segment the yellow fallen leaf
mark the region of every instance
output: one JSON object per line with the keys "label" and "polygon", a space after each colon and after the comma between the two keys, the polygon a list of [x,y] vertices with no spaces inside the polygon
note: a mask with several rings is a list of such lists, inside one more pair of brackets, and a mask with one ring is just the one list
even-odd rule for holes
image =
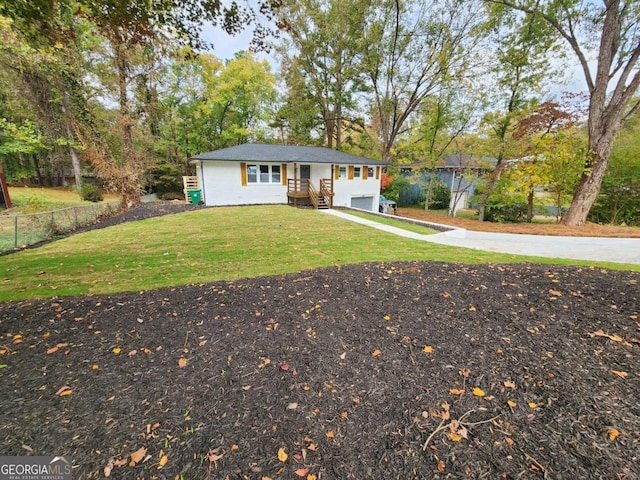
{"label": "yellow fallen leaf", "polygon": [[90,367],[94,370],[95,370],[99,369],[99,365],[95,364]]}
{"label": "yellow fallen leaf", "polygon": [[329,438],[334,438],[335,435],[334,435],[333,431],[329,431],[326,433],[326,437]]}
{"label": "yellow fallen leaf", "polygon": [[518,405],[517,404],[515,401],[509,400],[508,399],[507,403],[509,407],[514,408]]}
{"label": "yellow fallen leaf", "polygon": [[474,396],[483,397],[486,395],[484,391],[478,387],[474,387],[473,392],[473,394]]}
{"label": "yellow fallen leaf", "polygon": [[147,451],[147,447],[141,447],[130,455],[131,459],[131,460],[128,466],[133,467],[143,459]]}
{"label": "yellow fallen leaf", "polygon": [[617,429],[611,428],[609,430],[608,428],[607,434],[610,441],[615,441],[616,439],[620,434],[620,433]]}
{"label": "yellow fallen leaf", "polygon": [[310,474],[308,475],[306,480],[317,480],[317,476],[314,474]]}
{"label": "yellow fallen leaf", "polygon": [[534,402],[529,402],[528,405],[531,409],[535,409],[538,408],[538,404],[537,404]]}
{"label": "yellow fallen leaf", "polygon": [[235,452],[239,450],[239,446],[237,444],[233,444],[230,449],[231,449],[232,452]]}
{"label": "yellow fallen leaf", "polygon": [[285,451],[284,448],[280,448],[278,451],[278,460],[284,463],[288,459],[288,455]]}
{"label": "yellow fallen leaf", "polygon": [[56,345],[57,346],[52,347],[47,350],[46,354],[52,354],[58,351],[59,349],[60,348]]}
{"label": "yellow fallen leaf", "polygon": [[178,361],[178,366],[181,368],[187,367],[186,366],[188,362],[188,359],[183,357],[181,357]]}
{"label": "yellow fallen leaf", "polygon": [[112,349],[112,351],[115,355],[119,355],[121,351],[121,349],[117,347],[116,347]]}
{"label": "yellow fallen leaf", "polygon": [[628,375],[628,373],[623,371],[620,371],[612,370],[612,373],[617,376],[623,379],[625,379]]}
{"label": "yellow fallen leaf", "polygon": [[377,349],[373,351],[372,356],[375,357],[376,357],[382,354],[383,353],[379,350]]}
{"label": "yellow fallen leaf", "polygon": [[469,309],[469,311],[475,311],[477,310],[475,306],[470,306]]}
{"label": "yellow fallen leaf", "polygon": [[458,389],[450,389],[449,392],[449,394],[453,395],[460,396],[464,393],[464,390]]}
{"label": "yellow fallen leaf", "polygon": [[168,461],[168,456],[164,455],[160,458],[159,465],[159,467],[163,467]]}
{"label": "yellow fallen leaf", "polygon": [[459,442],[462,438],[461,436],[454,432],[450,432],[449,437],[452,441],[457,442]]}
{"label": "yellow fallen leaf", "polygon": [[383,317],[386,321],[390,320],[390,316],[388,315],[386,315]]}
{"label": "yellow fallen leaf", "polygon": [[433,353],[433,347],[431,346],[426,346],[423,348],[423,352],[427,354]]}
{"label": "yellow fallen leaf", "polygon": [[73,391],[70,389],[68,389],[63,391],[58,395],[61,396],[66,396],[71,395]]}

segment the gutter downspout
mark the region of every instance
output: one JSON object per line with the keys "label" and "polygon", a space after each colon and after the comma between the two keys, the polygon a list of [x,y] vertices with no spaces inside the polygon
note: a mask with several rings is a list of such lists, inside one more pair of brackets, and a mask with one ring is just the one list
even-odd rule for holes
{"label": "gutter downspout", "polygon": [[207,206],[206,199],[204,176],[203,166],[203,162],[202,160],[198,163],[200,163],[200,171],[201,175],[200,176],[202,184],[201,186],[202,194],[202,199],[204,206]]}

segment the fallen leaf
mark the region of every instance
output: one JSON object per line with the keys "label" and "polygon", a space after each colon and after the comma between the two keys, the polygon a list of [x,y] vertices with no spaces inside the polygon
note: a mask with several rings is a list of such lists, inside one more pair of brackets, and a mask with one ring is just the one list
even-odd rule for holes
{"label": "fallen leaf", "polygon": [[335,435],[334,435],[333,431],[329,431],[326,433],[326,437],[329,438],[334,438]]}
{"label": "fallen leaf", "polygon": [[509,438],[511,437],[507,437],[506,436],[505,441],[509,446],[512,446],[514,443],[513,439]]}
{"label": "fallen leaf", "polygon": [[280,448],[278,451],[278,458],[280,462],[284,463],[288,459],[288,455],[285,451],[284,448]]}
{"label": "fallen leaf", "polygon": [[143,459],[147,451],[147,447],[141,447],[130,455],[131,459],[131,460],[128,466],[133,467]]}
{"label": "fallen leaf", "polygon": [[289,369],[289,368],[288,364],[285,363],[280,366],[280,369],[283,371],[288,371]]}
{"label": "fallen leaf", "polygon": [[427,354],[433,353],[433,347],[431,346],[426,346],[423,348],[423,352]]}
{"label": "fallen leaf", "polygon": [[377,349],[373,351],[372,356],[375,357],[376,357],[382,354],[383,353],[379,350]]}
{"label": "fallen leaf", "polygon": [[457,442],[459,442],[462,438],[461,436],[454,432],[450,432],[449,437],[452,441]]}
{"label": "fallen leaf", "polygon": [[184,357],[181,357],[178,361],[178,366],[181,368],[187,367],[186,366],[188,362],[188,359]]}
{"label": "fallen leaf", "polygon": [[[62,396],[68,395],[72,393],[71,387],[70,387],[66,385],[64,386],[63,386],[57,391],[55,395]],[[70,393],[65,393],[65,392],[69,392]]]}
{"label": "fallen leaf", "polygon": [[307,448],[311,451],[315,452],[317,449],[318,448],[316,444],[311,443]]}
{"label": "fallen leaf", "polygon": [[48,349],[46,353],[47,354],[52,354],[58,351],[59,349],[59,347],[57,345],[53,347]]}
{"label": "fallen leaf", "polygon": [[473,394],[474,396],[483,397],[486,395],[484,391],[478,387],[474,387],[473,392]]}
{"label": "fallen leaf", "polygon": [[450,389],[449,392],[449,394],[453,395],[460,396],[464,393],[464,390],[458,389]]}
{"label": "fallen leaf", "polygon": [[612,370],[612,373],[617,376],[623,379],[627,378],[628,374],[627,372],[621,371]]}
{"label": "fallen leaf", "polygon": [[556,290],[551,289],[548,291],[550,295],[558,297],[562,296],[562,294],[561,292]]}
{"label": "fallen leaf", "polygon": [[620,433],[617,429],[611,428],[609,430],[608,428],[607,434],[610,441],[615,441],[616,439],[620,434]]}
{"label": "fallen leaf", "polygon": [[70,389],[66,390],[65,390],[59,394],[62,398],[62,396],[67,396],[72,394],[72,390]]}
{"label": "fallen leaf", "polygon": [[95,370],[99,369],[99,365],[95,364],[93,364],[91,368],[94,370]]}
{"label": "fallen leaf", "polygon": [[534,402],[529,402],[528,405],[531,409],[535,409],[538,408],[538,404],[537,404]]}
{"label": "fallen leaf", "polygon": [[344,360],[346,357],[346,352],[343,352],[340,356],[339,355],[340,359]]}
{"label": "fallen leaf", "polygon": [[289,403],[287,407],[288,410],[293,410],[297,409],[298,405],[298,403],[296,402],[291,402],[293,403]]}
{"label": "fallen leaf", "polygon": [[307,468],[302,468],[294,471],[295,474],[300,477],[304,477],[308,475],[309,469]]}
{"label": "fallen leaf", "polygon": [[515,401],[509,400],[508,399],[507,403],[509,407],[514,408],[518,405],[517,404]]}
{"label": "fallen leaf", "polygon": [[470,306],[469,309],[469,311],[475,311],[477,310],[475,306]]}
{"label": "fallen leaf", "polygon": [[437,465],[437,470],[442,473],[445,469],[445,464],[443,460],[439,460],[438,464]]}
{"label": "fallen leaf", "polygon": [[239,450],[239,446],[237,444],[233,444],[231,447],[231,451],[234,452],[238,451]]}
{"label": "fallen leaf", "polygon": [[168,456],[164,455],[160,458],[159,465],[159,467],[163,467],[168,461]]}
{"label": "fallen leaf", "polygon": [[310,474],[308,475],[306,480],[317,480],[317,476],[314,474]]}
{"label": "fallen leaf", "polygon": [[128,355],[129,356],[131,357],[136,355],[137,354],[137,350],[133,350],[129,352]]}
{"label": "fallen leaf", "polygon": [[112,351],[115,355],[119,355],[121,353],[121,349],[117,347],[116,347],[112,349]]}
{"label": "fallen leaf", "polygon": [[508,388],[514,388],[516,387],[515,382],[509,380],[504,382],[504,386]]}
{"label": "fallen leaf", "polygon": [[384,318],[384,320],[388,321],[390,320],[390,316],[388,315],[386,315],[382,318]]}

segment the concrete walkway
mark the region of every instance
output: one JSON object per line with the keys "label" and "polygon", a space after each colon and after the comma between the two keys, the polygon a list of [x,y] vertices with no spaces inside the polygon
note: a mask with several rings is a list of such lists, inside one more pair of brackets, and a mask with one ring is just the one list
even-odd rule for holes
{"label": "concrete walkway", "polygon": [[[428,235],[423,235],[358,217],[336,210],[319,210],[326,213],[387,232],[413,239],[446,245],[503,253],[551,258],[576,259],[580,260],[635,264],[640,265],[640,238],[568,237],[477,232],[458,228],[438,234]],[[428,227],[435,225],[425,222],[415,222],[423,224]],[[447,228],[453,227],[441,225]]]}

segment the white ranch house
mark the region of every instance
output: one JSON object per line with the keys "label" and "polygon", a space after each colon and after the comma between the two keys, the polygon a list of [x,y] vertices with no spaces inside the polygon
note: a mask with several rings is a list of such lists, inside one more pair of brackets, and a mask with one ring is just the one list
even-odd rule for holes
{"label": "white ranch house", "polygon": [[196,165],[197,179],[197,188],[201,190],[203,204],[210,206],[269,204],[311,205],[315,208],[352,207],[373,211],[378,211],[381,172],[387,163],[322,147],[289,146],[270,144],[244,144],[193,156],[190,162]]}

